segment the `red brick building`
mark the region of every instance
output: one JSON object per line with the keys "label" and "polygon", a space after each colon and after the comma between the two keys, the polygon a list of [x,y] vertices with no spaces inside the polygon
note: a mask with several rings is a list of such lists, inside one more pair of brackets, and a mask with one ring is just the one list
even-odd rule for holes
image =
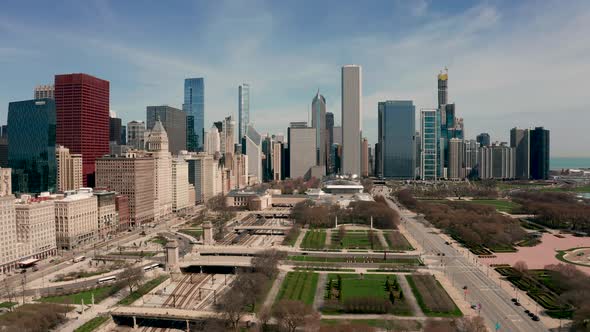
{"label": "red brick building", "polygon": [[126,230],[130,228],[130,219],[129,204],[127,196],[123,195],[117,195],[115,198],[116,210],[118,214],[118,219],[119,223],[118,230],[121,231]]}

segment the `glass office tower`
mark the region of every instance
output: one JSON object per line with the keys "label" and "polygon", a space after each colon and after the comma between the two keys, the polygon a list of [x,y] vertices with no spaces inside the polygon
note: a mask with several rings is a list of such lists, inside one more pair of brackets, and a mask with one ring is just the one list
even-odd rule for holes
{"label": "glass office tower", "polygon": [[187,115],[187,150],[192,151],[202,151],[204,142],[204,112],[205,114],[204,101],[205,97],[204,78],[186,78],[184,84],[184,97],[183,110]]}
{"label": "glass office tower", "polygon": [[[549,179],[550,163],[549,164],[550,157],[550,135],[549,130],[547,130],[542,127],[537,127],[530,131],[530,173],[531,179]],[[12,143],[9,138],[10,145]]]}
{"label": "glass office tower", "polygon": [[378,132],[379,162],[380,164],[378,168],[380,172],[379,176],[387,178],[408,179],[414,179],[416,162],[415,149],[415,107],[412,101],[387,101],[378,103]]}
{"label": "glass office tower", "polygon": [[8,125],[8,137],[9,143],[8,160],[9,166],[12,170],[12,188],[15,193],[38,193],[46,191],[55,192],[56,188],[56,168],[55,153],[56,131],[56,114],[55,101],[51,99],[36,99],[9,103],[9,108],[7,121]]}
{"label": "glass office tower", "polygon": [[240,141],[247,132],[247,127],[249,123],[250,92],[250,88],[249,84],[243,84],[239,85],[238,94],[238,120],[239,124],[238,133],[238,141]]}
{"label": "glass office tower", "polygon": [[421,132],[422,136],[421,143],[421,167],[420,178],[423,180],[431,180],[435,181],[442,177],[442,169],[443,155],[441,147],[441,140],[440,111],[436,109],[421,109]]}

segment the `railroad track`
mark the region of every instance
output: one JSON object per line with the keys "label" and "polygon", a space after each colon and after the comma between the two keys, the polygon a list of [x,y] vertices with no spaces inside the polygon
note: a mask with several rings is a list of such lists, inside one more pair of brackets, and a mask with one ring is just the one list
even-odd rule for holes
{"label": "railroad track", "polygon": [[174,302],[176,295],[177,297],[179,293],[181,294],[184,289],[188,284],[187,281],[189,280],[190,276],[188,274],[183,277],[179,283],[165,301],[162,306],[165,307],[171,304],[173,304],[173,300]]}

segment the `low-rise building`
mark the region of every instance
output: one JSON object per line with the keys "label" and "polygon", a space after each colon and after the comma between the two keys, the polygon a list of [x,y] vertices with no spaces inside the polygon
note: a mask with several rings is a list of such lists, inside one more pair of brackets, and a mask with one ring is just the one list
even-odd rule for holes
{"label": "low-rise building", "polygon": [[97,197],[98,217],[98,237],[101,239],[106,239],[107,237],[116,233],[119,227],[118,217],[117,213],[116,202],[116,193],[113,191],[109,191],[101,190],[99,191],[94,191],[94,195]]}
{"label": "low-rise building", "polygon": [[12,271],[16,268],[18,256],[17,247],[17,238],[15,216],[15,198],[11,195],[0,197],[0,229],[3,231],[0,231],[0,271],[3,273],[8,273]]}
{"label": "low-rise building", "polygon": [[55,204],[52,200],[41,198],[32,198],[27,195],[22,195],[15,205],[17,241],[19,242],[19,260],[31,258],[42,259],[56,254],[57,250],[56,239]]}
{"label": "low-rise building", "polygon": [[56,240],[58,248],[65,250],[71,250],[87,244],[93,243],[96,239],[96,235],[98,231],[98,213],[97,198],[93,194],[91,189],[83,188],[77,192],[67,192],[64,198],[55,201]]}

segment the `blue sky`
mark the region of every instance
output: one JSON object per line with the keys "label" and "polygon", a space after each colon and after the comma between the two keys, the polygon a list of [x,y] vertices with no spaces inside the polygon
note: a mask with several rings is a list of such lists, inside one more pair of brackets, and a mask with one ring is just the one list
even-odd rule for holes
{"label": "blue sky", "polygon": [[326,98],[329,111],[334,112],[338,124],[340,119],[340,66],[351,63],[363,66],[363,131],[372,143],[376,141],[377,102],[389,99],[412,99],[418,109],[436,106],[436,75],[441,68],[449,67],[449,99],[457,104],[457,114],[464,118],[467,136],[471,138],[483,131],[489,132],[494,140],[508,140],[510,127],[544,126],[551,130],[552,156],[590,156],[588,79],[590,75],[590,2],[584,1],[386,1],[105,1],[15,1],[3,2],[0,14],[0,110],[0,123],[5,123],[9,101],[30,99],[34,85],[51,83],[57,73],[85,72],[111,81],[111,109],[126,121],[145,118],[145,106],[165,104],[181,107],[184,77],[206,77],[206,127],[225,116],[237,113],[237,86],[244,81],[251,84],[251,119],[261,132],[284,133],[290,121],[307,120],[311,101],[318,88]]}

